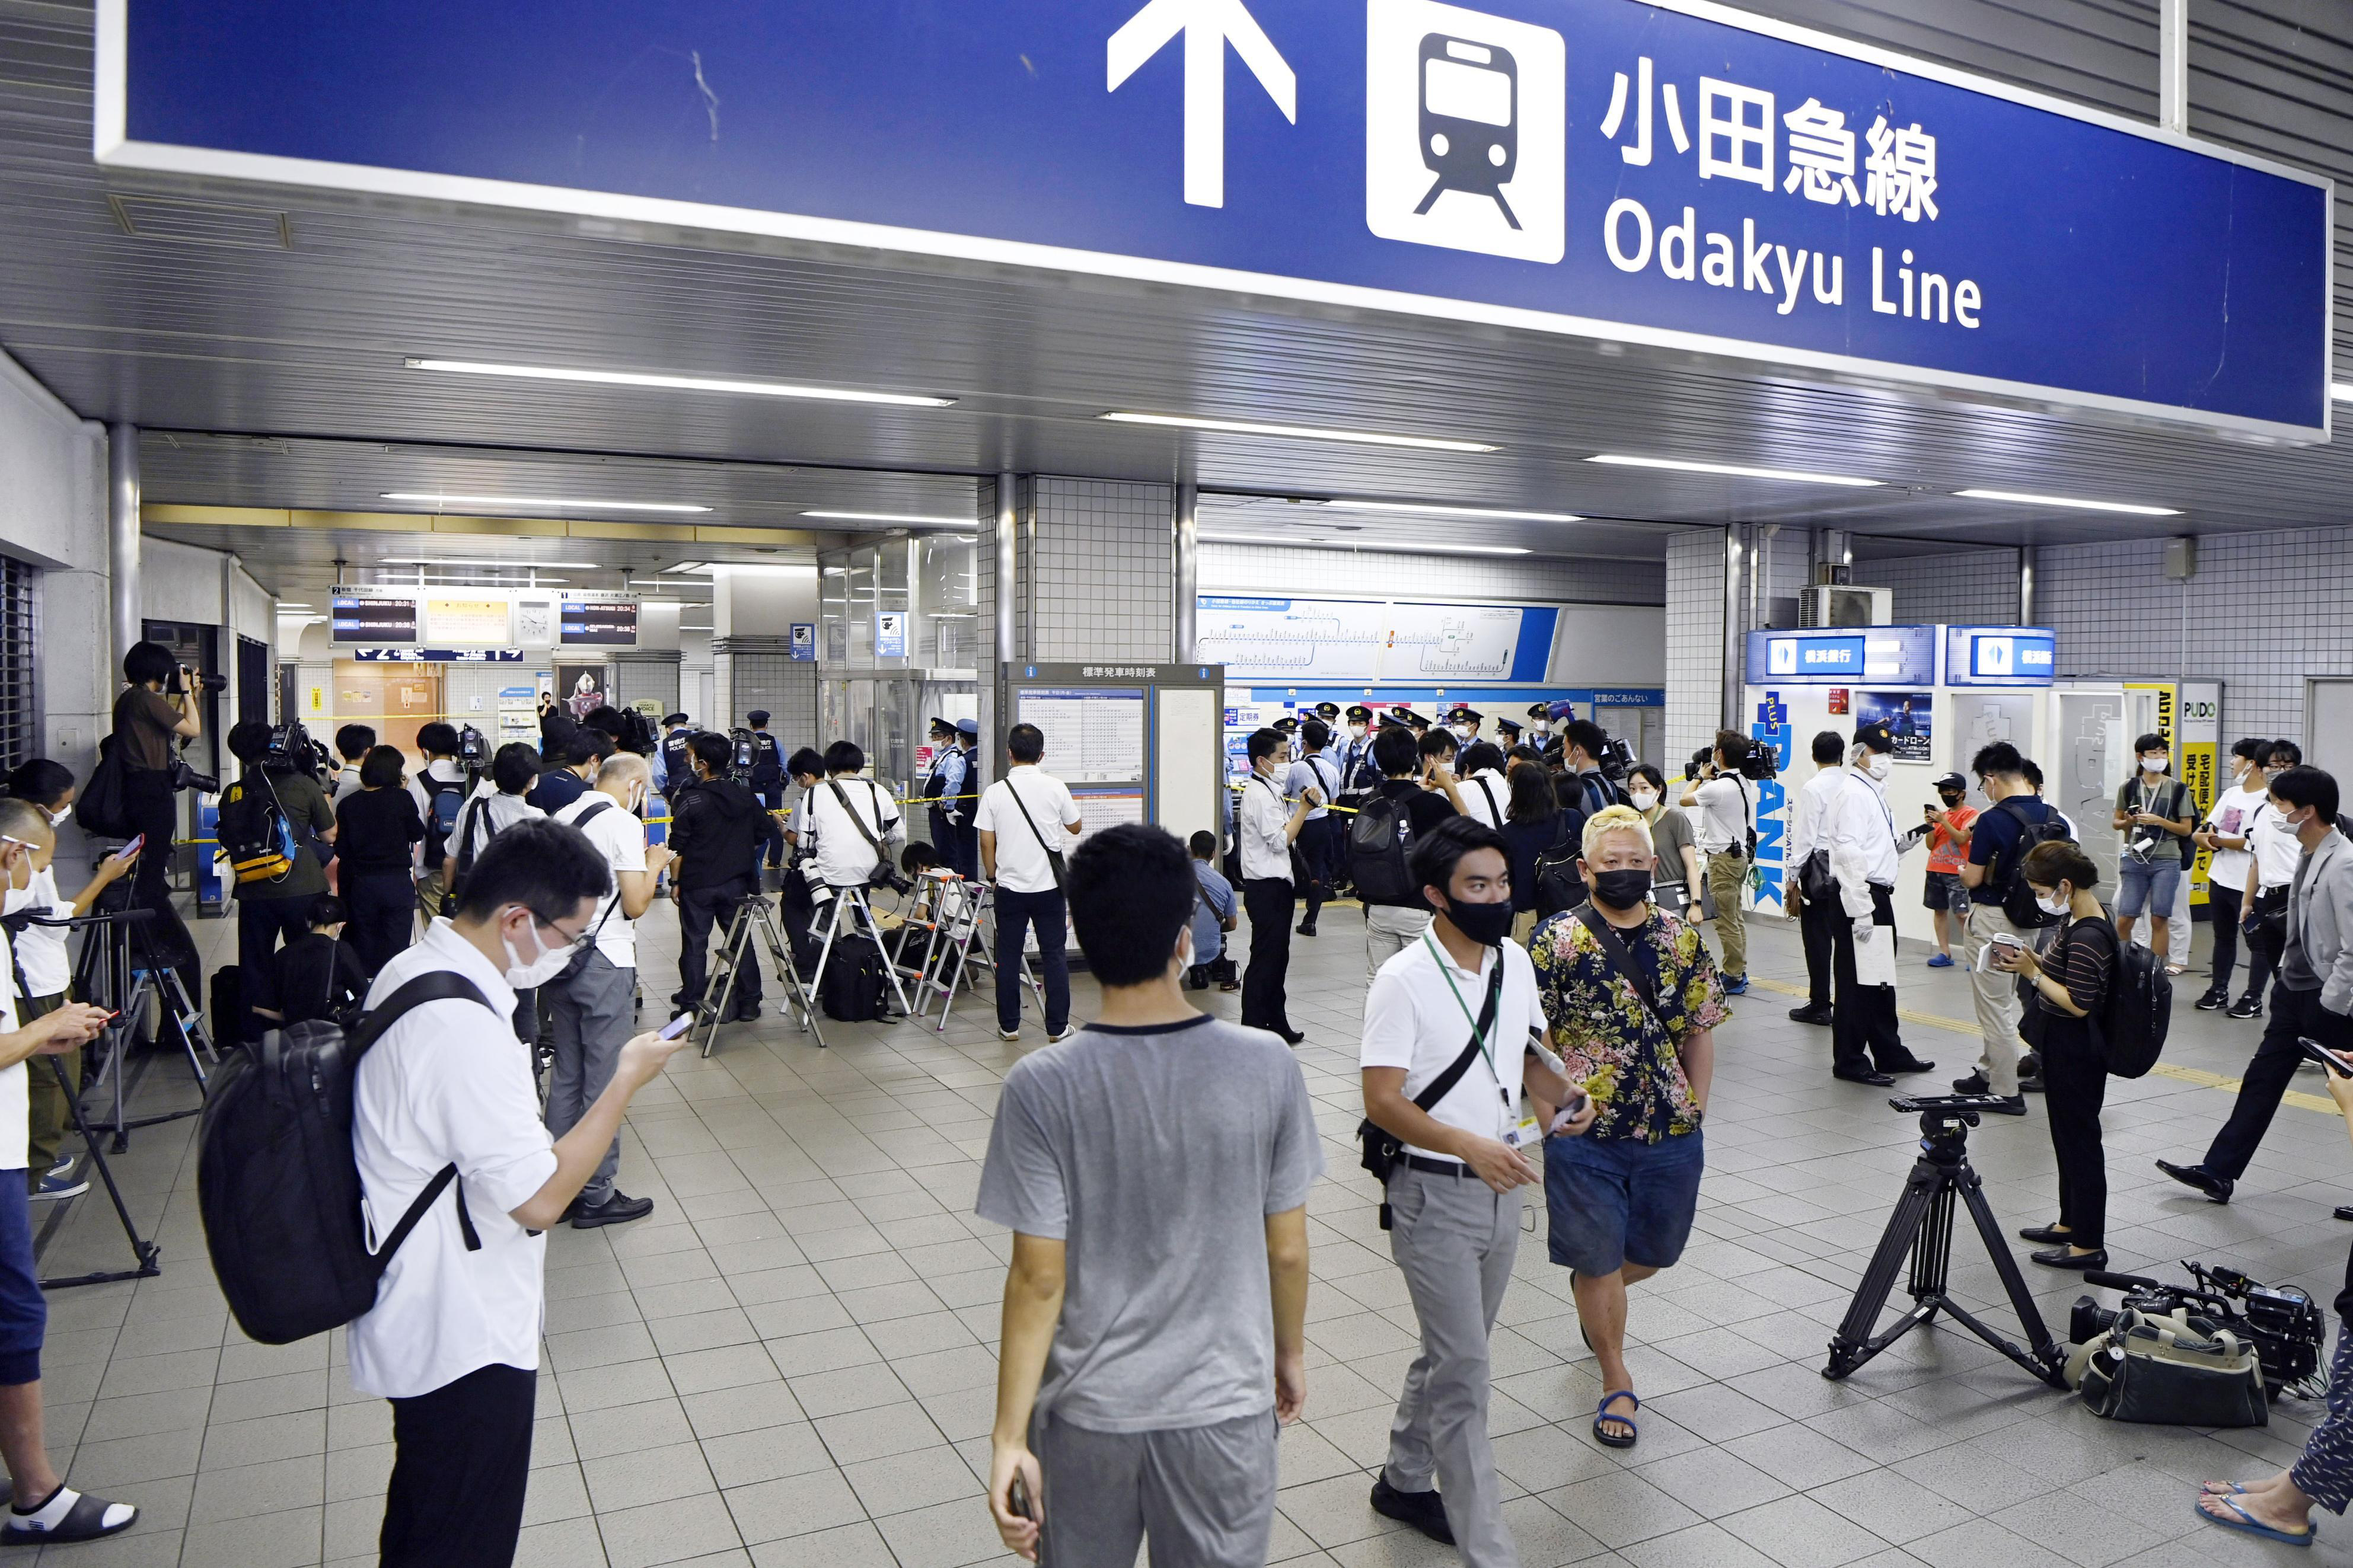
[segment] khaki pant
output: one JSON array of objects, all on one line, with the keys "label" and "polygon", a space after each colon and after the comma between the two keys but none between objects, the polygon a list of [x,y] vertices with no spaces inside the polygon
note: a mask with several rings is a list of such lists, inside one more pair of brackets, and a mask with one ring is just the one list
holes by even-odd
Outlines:
[{"label": "khaki pant", "polygon": [[[28,1190],[37,1191],[58,1155],[66,1131],[73,1121],[65,1092],[49,1063],[53,1059],[64,1067],[67,1081],[79,1088],[81,1081],[81,1052],[78,1048],[54,1058],[36,1055],[26,1060],[29,1131],[26,1174]],[[21,1019],[25,1024],[58,1009],[68,998],[66,993],[24,998]]]},{"label": "khaki pant", "polygon": [[1726,978],[1746,977],[1746,953],[1743,898],[1749,865],[1745,856],[1725,852],[1712,852],[1705,858],[1708,886],[1715,906],[1715,924],[1721,952],[1720,969]]},{"label": "khaki pant", "polygon": [[1542,918],[1536,910],[1526,910],[1514,915],[1512,931],[1512,939],[1525,949],[1527,945],[1535,925]]},{"label": "khaki pant", "polygon": [[1432,911],[1426,908],[1416,910],[1400,906],[1369,905],[1365,907],[1368,979],[1377,974],[1382,964],[1419,939],[1430,923]]},{"label": "khaki pant", "polygon": [[2024,937],[1996,905],[1972,903],[1967,925],[1968,953],[1976,1017],[1983,1039],[1977,1069],[1986,1077],[1990,1093],[2007,1097],[2019,1095],[2018,1058],[2026,1048],[2018,1033],[2021,1008],[2015,974],[1990,966],[1986,949],[1997,932]]}]

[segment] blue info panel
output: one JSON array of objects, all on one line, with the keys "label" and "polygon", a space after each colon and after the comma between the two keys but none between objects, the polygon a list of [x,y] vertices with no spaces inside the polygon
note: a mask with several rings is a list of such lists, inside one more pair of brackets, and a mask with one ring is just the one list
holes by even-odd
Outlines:
[{"label": "blue info panel", "polygon": [[2005,626],[1950,626],[1947,631],[1945,681],[1947,686],[2023,687],[2050,686],[2053,681],[2055,671],[2055,637],[2048,628]]},{"label": "blue info panel", "polygon": [[1936,628],[1928,625],[1826,630],[1752,631],[1746,635],[1746,682],[1750,685],[1851,685],[1865,681],[1897,687],[1927,687],[1936,683]]},{"label": "blue info panel", "polygon": [[2327,432],[2328,183],[1990,82],[1691,0],[1492,0],[1476,9],[1418,0],[804,0],[725,5],[683,0],[100,0],[100,103],[98,150],[106,163],[540,206],[1219,287],[1641,341],[2315,438]]}]

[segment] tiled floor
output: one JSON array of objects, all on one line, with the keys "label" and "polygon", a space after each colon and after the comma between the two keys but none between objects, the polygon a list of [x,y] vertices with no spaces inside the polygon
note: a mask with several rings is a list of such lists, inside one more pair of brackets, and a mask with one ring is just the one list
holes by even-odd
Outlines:
[{"label": "tiled floor", "polygon": [[[552,1237],[545,1368],[522,1563],[575,1568],[670,1563],[937,1568],[1002,1560],[981,1501],[1005,1237],[969,1213],[998,1077],[1040,1034],[1008,1048],[969,1001],[944,1036],[920,1026],[831,1026],[825,1053],[785,1024],[736,1032],[715,1060],[683,1058],[631,1114],[622,1184],[659,1203],[646,1223]],[[2284,1403],[2268,1430],[2220,1434],[2105,1424],[1955,1332],[1915,1336],[1841,1384],[1820,1377],[1824,1346],[1909,1165],[1914,1127],[1876,1092],[1828,1079],[1826,1033],[1786,1022],[1790,995],[1759,987],[1722,1033],[1702,1213],[1686,1258],[1633,1299],[1634,1365],[1645,1400],[1640,1447],[1611,1453],[1587,1436],[1599,1384],[1536,1214],[1495,1338],[1492,1426],[1524,1563],[1679,1568],[2235,1563],[2296,1555],[2200,1525],[2189,1499],[2199,1478],[2252,1474],[2296,1452],[2309,1409]],[[117,1167],[166,1258],[161,1279],[57,1294],[47,1364],[53,1447],[78,1483],[143,1506],[138,1531],[100,1546],[49,1548],[40,1562],[268,1568],[370,1561],[390,1451],[386,1407],[351,1393],[337,1341],[259,1348],[230,1325],[204,1259],[187,1121],[141,1132]],[[1312,1037],[1298,1054],[1321,1107],[1330,1173],[1314,1198],[1309,1418],[1285,1433],[1275,1560],[1362,1568],[1451,1562],[1453,1553],[1391,1528],[1365,1504],[1415,1330],[1350,1141],[1359,1112],[1353,1044],[1364,977],[1360,921],[1340,909],[1294,948],[1293,1019]],[[2123,1269],[2204,1256],[2334,1297],[2353,1229],[2329,1216],[2353,1163],[2340,1120],[2291,1104],[2230,1208],[2153,1182],[2152,1155],[2195,1155],[2231,1105],[2228,1090],[2156,1075],[2111,1087],[2108,1125],[2114,1264]],[[2007,1227],[2052,1217],[2053,1167],[2040,1109],[1973,1137],[1993,1205]],[[2166,1064],[2234,1075],[2257,1029],[2189,1010],[2185,990]],[[80,1200],[48,1245],[48,1272],[110,1266],[124,1245],[102,1203]],[[1905,959],[1905,1007],[1952,1020],[1968,1016],[1965,975],[1923,969]],[[651,996],[670,989],[676,930],[663,906],[646,922]],[[1754,973],[1784,983],[1802,975],[1793,932],[1760,933]],[[1914,1047],[1957,1069],[1975,1048],[1960,1035],[1910,1022]],[[1999,1292],[1971,1236],[1957,1244],[1957,1289],[1978,1300]],[[142,1088],[151,1108],[190,1100],[193,1090],[165,1064]],[[2059,1331],[2076,1283],[2028,1267]],[[2353,1562],[2334,1538],[2304,1557]]]}]

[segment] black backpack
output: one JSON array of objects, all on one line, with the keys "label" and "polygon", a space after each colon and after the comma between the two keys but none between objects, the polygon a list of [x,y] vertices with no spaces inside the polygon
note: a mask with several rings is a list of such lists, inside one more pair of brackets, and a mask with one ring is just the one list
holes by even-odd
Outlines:
[{"label": "black backpack", "polygon": [[1412,833],[1410,816],[1399,801],[1377,795],[1363,804],[1348,828],[1348,867],[1359,898],[1368,903],[1394,905],[1419,901],[1409,865]]},{"label": "black backpack", "polygon": [[[2123,942],[2108,920],[2095,921],[2076,921],[2063,940],[2073,940],[2076,933],[2088,928],[2103,931],[2114,956],[2105,1005],[2094,1018],[2108,1075],[2134,1079],[2147,1075],[2158,1060],[2168,1034],[2173,986],[2154,950]],[[2055,962],[2054,952],[2045,956]]]},{"label": "black backpack", "polygon": [[[2027,854],[2042,842],[2071,841],[2067,825],[2057,811],[2046,807],[2047,816],[2040,823],[2030,819],[2020,809],[2007,812],[2021,826],[2020,839],[2014,850],[2005,856],[1992,875],[2000,892],[2000,910],[2012,925],[2022,931],[2057,924],[2057,919],[2040,909],[2030,885],[2018,870]],[[2012,796],[1995,804],[1989,810],[2003,810],[2020,797]]]},{"label": "black backpack", "polygon": [[241,1331],[262,1344],[289,1343],[348,1323],[375,1306],[381,1278],[392,1258],[433,1204],[455,1183],[459,1222],[469,1251],[480,1248],[454,1163],[435,1174],[374,1253],[368,1248],[353,1134],[355,1082],[360,1058],[394,1022],[418,1005],[436,1000],[467,1000],[490,1008],[479,990],[457,973],[437,971],[412,978],[364,1016],[351,1033],[323,1019],[269,1031],[254,1050],[232,1054],[213,1080],[199,1123],[199,1208],[216,1279]]},{"label": "black backpack", "polygon": [[141,831],[130,813],[127,793],[128,766],[111,734],[100,740],[98,761],[90,776],[78,793],[75,805],[77,819],[86,833],[104,837],[129,838]]},{"label": "black backpack", "polygon": [[216,838],[229,860],[237,884],[240,886],[281,880],[292,870],[298,852],[290,827],[264,773],[258,771],[230,784],[221,794],[216,812]]},{"label": "black backpack", "polygon": [[880,948],[867,936],[845,933],[836,939],[819,989],[819,1004],[827,1017],[848,1022],[868,1021],[883,1017],[886,985],[885,960]]}]

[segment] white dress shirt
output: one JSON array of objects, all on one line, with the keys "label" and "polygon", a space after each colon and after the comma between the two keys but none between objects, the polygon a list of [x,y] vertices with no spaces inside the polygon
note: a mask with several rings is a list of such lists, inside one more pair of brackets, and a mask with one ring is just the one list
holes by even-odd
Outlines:
[{"label": "white dress shirt", "polygon": [[[1426,933],[1384,962],[1366,994],[1359,1068],[1403,1068],[1407,1072],[1403,1091],[1409,1098],[1429,1086],[1463,1050],[1482,1005],[1494,963],[1505,965],[1494,1027],[1481,1060],[1474,1062],[1428,1113],[1435,1122],[1497,1140],[1517,1121],[1525,1045],[1546,1027],[1542,998],[1529,955],[1517,942],[1507,940],[1497,949],[1484,949],[1476,973],[1458,969],[1434,937]],[[1455,1163],[1455,1157],[1408,1144],[1412,1154]]]},{"label": "white dress shirt", "polygon": [[1858,919],[1872,915],[1871,884],[1892,889],[1897,879],[1899,854],[1894,821],[1880,783],[1860,770],[1848,769],[1840,773],[1840,786],[1826,792],[1819,824],[1819,847],[1828,850],[1831,873],[1839,884],[1841,901],[1848,916]]},{"label": "white dress shirt", "polygon": [[976,831],[992,834],[997,886],[1008,892],[1033,893],[1051,891],[1057,886],[1047,847],[1066,855],[1075,840],[1067,829],[1082,821],[1080,811],[1065,784],[1033,764],[1016,764],[984,792],[975,819]]},{"label": "white dress shirt", "polygon": [[1244,784],[1238,811],[1237,835],[1243,880],[1278,879],[1291,881],[1290,840],[1285,830],[1293,809],[1273,782],[1256,773]]},{"label": "white dress shirt", "polygon": [[903,835],[903,823],[892,796],[875,781],[861,775],[839,775],[822,782],[806,795],[801,805],[818,841],[813,859],[817,880],[829,887],[864,886],[882,858],[868,841],[869,833],[887,849]]},{"label": "white dress shirt", "polygon": [[1746,854],[1746,833],[1755,822],[1756,787],[1744,776],[1728,772],[1698,785],[1694,795],[1699,816],[1695,824],[1697,847],[1703,854]]},{"label": "white dress shirt", "polygon": [[1820,821],[1827,795],[1837,788],[1845,770],[1836,767],[1821,769],[1800,787],[1789,816],[1789,827],[1787,843],[1787,864],[1792,868],[1802,866],[1814,849],[1820,847]]}]

